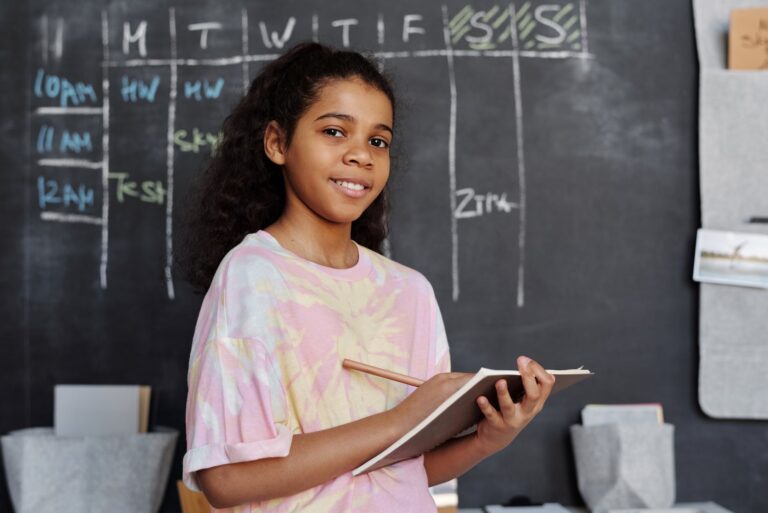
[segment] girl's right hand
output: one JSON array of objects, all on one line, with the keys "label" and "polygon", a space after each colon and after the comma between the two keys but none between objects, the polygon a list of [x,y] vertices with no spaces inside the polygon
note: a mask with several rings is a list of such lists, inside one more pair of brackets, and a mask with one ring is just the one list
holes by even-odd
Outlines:
[{"label": "girl's right hand", "polygon": [[468,373],[449,372],[437,374],[422,384],[399,404],[391,410],[396,419],[400,432],[404,434],[419,422],[425,418],[440,404],[468,381],[474,374]]}]

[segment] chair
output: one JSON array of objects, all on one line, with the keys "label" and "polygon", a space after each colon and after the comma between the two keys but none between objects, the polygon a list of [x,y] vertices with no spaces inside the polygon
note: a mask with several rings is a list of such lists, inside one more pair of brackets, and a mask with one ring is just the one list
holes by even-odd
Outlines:
[{"label": "chair", "polygon": [[203,493],[199,492],[193,491],[186,487],[182,480],[177,480],[177,487],[181,504],[182,513],[211,513],[213,509],[206,499]]}]

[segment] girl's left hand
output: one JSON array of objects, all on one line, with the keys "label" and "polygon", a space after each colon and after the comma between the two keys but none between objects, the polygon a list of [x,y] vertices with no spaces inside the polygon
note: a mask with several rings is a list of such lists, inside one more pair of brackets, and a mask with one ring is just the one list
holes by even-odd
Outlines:
[{"label": "girl's left hand", "polygon": [[496,389],[499,405],[499,410],[495,409],[485,396],[478,397],[477,403],[485,417],[478,425],[476,433],[476,439],[482,451],[489,455],[499,451],[508,445],[542,409],[550,394],[556,378],[547,372],[540,364],[524,356],[519,356],[517,362],[525,390],[525,395],[519,403],[514,403],[509,393],[506,381],[501,378],[496,384]]}]

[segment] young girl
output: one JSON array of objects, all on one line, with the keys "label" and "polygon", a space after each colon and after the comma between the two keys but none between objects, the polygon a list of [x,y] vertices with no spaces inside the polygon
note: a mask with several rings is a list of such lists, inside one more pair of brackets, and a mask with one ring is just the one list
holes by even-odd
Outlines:
[{"label": "young girl", "polygon": [[[421,513],[437,511],[427,487],[454,478],[509,444],[543,407],[555,379],[538,364],[524,357],[517,359],[527,393],[521,403],[513,403],[501,379],[497,387],[499,411],[482,396],[477,403],[486,416],[475,433],[453,440],[421,456],[355,477],[350,472],[395,441],[468,379],[469,374],[451,373],[445,329],[431,285],[422,274],[382,256],[378,251],[386,234],[387,184],[394,131],[395,99],[390,85],[372,62],[358,54],[309,43],[297,46],[266,67],[225,122],[223,140],[207,170],[191,229],[188,265],[192,283],[207,291],[198,319],[189,364],[186,424],[188,449],[183,462],[184,483],[193,490],[202,490],[213,507],[239,512],[350,512]],[[428,380],[418,389],[341,367],[344,357]]]}]

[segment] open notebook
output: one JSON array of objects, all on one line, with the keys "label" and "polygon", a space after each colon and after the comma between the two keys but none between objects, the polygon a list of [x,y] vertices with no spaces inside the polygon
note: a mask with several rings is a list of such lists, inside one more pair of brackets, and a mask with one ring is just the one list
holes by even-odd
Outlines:
[{"label": "open notebook", "polygon": [[[423,454],[476,424],[484,417],[475,400],[482,395],[486,396],[497,409],[498,407],[495,383],[501,378],[506,378],[511,396],[516,403],[524,396],[524,390],[519,371],[511,370],[497,370],[481,368],[470,380],[442,403],[424,419],[398,440],[380,453],[353,471],[355,476],[396,462]],[[547,370],[557,378],[552,393],[558,392],[592,375],[589,370],[580,368],[567,370]]]}]

